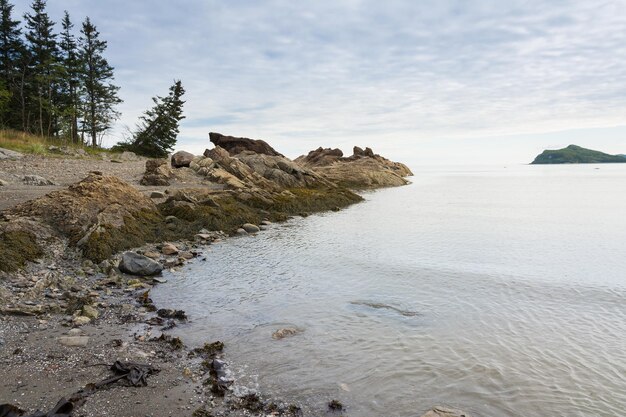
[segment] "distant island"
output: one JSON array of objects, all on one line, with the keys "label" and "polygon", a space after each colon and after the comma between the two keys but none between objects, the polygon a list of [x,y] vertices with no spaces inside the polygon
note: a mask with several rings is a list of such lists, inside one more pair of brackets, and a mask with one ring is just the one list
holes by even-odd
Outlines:
[{"label": "distant island", "polygon": [[612,155],[597,151],[588,149],[575,145],[570,145],[565,148],[557,150],[545,150],[539,155],[535,159],[531,164],[566,164],[589,163],[626,163],[626,155]]}]

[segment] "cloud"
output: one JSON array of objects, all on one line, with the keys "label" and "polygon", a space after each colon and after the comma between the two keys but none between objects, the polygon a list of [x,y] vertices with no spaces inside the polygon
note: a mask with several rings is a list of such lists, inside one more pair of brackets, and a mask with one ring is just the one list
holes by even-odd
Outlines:
[{"label": "cloud", "polygon": [[150,96],[165,94],[173,79],[181,78],[187,91],[186,118],[182,124],[180,145],[200,152],[206,144],[206,132],[213,131],[269,139],[288,155],[296,155],[318,146],[370,145],[393,152],[435,138],[462,138],[504,136],[626,124],[626,3],[622,1],[456,1],[421,2],[413,1],[334,1],[294,2],[286,0],[250,1],[124,1],[70,0],[49,3],[50,14],[59,21],[64,7],[78,20],[89,14],[109,43],[109,60],[117,68],[117,81],[121,87],[123,117],[110,140],[115,141],[123,125],[133,126],[140,113],[151,105]]}]

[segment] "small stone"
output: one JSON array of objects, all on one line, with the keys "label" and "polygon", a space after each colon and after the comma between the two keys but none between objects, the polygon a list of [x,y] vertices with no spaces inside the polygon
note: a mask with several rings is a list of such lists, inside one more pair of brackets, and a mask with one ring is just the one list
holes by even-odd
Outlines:
[{"label": "small stone", "polygon": [[263,225],[267,226],[272,224],[272,222],[268,220],[263,220],[262,222],[261,220],[261,225]]},{"label": "small stone", "polygon": [[247,235],[248,233],[242,228],[238,228],[236,232],[237,235]]},{"label": "small stone", "polygon": [[90,323],[91,321],[92,320],[88,317],[84,316],[76,316],[78,317],[74,317],[72,320],[73,325],[78,326],[82,326]]},{"label": "small stone", "polygon": [[53,185],[55,184],[51,181],[43,177],[35,175],[26,175],[22,177],[22,181],[27,185],[38,186],[46,186]]},{"label": "small stone", "polygon": [[165,217],[165,219],[166,223],[170,223],[176,221],[177,219],[177,217],[172,215],[169,215]]},{"label": "small stone", "polygon": [[257,233],[261,230],[260,229],[259,227],[255,225],[250,223],[247,223],[241,226],[247,233]]},{"label": "small stone", "polygon": [[183,371],[183,376],[188,377],[186,378],[190,378],[192,377],[192,373],[190,369],[186,367],[185,367]]},{"label": "small stone", "polygon": [[164,192],[158,191],[152,191],[150,195],[150,198],[153,199],[161,199],[166,198],[166,194]]},{"label": "small stone", "polygon": [[6,182],[0,179],[0,186],[6,186]]},{"label": "small stone", "polygon": [[157,283],[161,283],[162,284],[167,283],[167,280],[163,278],[160,278],[157,277],[153,278],[153,281]]},{"label": "small stone", "polygon": [[190,252],[182,252],[179,254],[180,258],[182,258],[186,260],[189,260],[194,258],[194,254]]},{"label": "small stone", "polygon": [[164,255],[173,255],[178,254],[179,250],[176,246],[170,243],[165,243],[162,248],[161,250]]},{"label": "small stone", "polygon": [[161,255],[161,254],[155,251],[146,251],[145,253],[144,251],[144,256],[148,257],[152,259],[159,259]]},{"label": "small stone", "polygon": [[58,338],[61,345],[72,347],[84,347],[88,344],[89,340],[89,336],[62,336]]},{"label": "small stone", "polygon": [[83,332],[81,329],[77,328],[73,328],[68,331],[68,335],[71,336],[78,336],[82,334]]},{"label": "small stone", "polygon": [[82,315],[91,319],[96,319],[99,317],[99,313],[97,309],[89,305],[84,305],[82,309]]}]

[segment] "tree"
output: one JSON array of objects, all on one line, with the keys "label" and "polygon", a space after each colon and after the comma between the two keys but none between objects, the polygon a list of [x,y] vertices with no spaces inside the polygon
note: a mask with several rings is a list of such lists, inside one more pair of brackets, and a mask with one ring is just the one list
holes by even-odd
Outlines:
[{"label": "tree", "polygon": [[117,144],[114,148],[118,150],[129,150],[141,155],[152,157],[166,157],[174,147],[176,143],[179,130],[179,121],[185,118],[182,113],[182,108],[184,103],[181,99],[185,92],[180,80],[177,80],[169,89],[169,93],[167,97],[161,97],[157,96],[152,99],[155,105],[141,116],[140,122],[134,135],[130,142],[122,143]]},{"label": "tree", "polygon": [[60,99],[62,107],[62,115],[64,119],[64,126],[67,135],[72,142],[78,142],[79,138],[78,133],[78,116],[80,104],[79,88],[81,83],[81,68],[79,59],[76,39],[72,32],[73,24],[70,19],[69,13],[65,11],[62,22],[62,30],[59,45],[61,52],[61,59],[64,69],[64,77],[61,90],[61,95]]},{"label": "tree", "polygon": [[112,84],[113,78],[113,67],[109,65],[103,55],[107,46],[107,42],[99,39],[99,33],[88,17],[82,23],[79,54],[80,62],[82,66],[83,98],[84,112],[82,120],[83,132],[87,132],[91,140],[91,146],[98,147],[98,136],[105,132],[120,115],[115,109],[116,105],[122,102],[117,95],[119,88]]},{"label": "tree", "polygon": [[23,42],[21,38],[21,30],[19,26],[20,22],[12,18],[13,5],[6,0],[0,0],[0,88],[2,91],[2,99],[3,107],[2,116],[0,121],[3,126],[14,127],[22,127],[20,120],[20,112],[16,111],[20,108],[19,96],[20,80],[19,73],[20,75],[19,66],[24,48]]},{"label": "tree", "polygon": [[56,131],[56,118],[58,110],[55,105],[55,98],[62,69],[58,62],[58,51],[55,32],[53,34],[54,23],[49,17],[46,11],[46,0],[34,0],[31,6],[33,12],[25,15],[27,31],[26,35],[27,45],[30,52],[30,68],[33,75],[32,80],[32,96],[37,129],[42,136],[52,136],[54,126]]}]

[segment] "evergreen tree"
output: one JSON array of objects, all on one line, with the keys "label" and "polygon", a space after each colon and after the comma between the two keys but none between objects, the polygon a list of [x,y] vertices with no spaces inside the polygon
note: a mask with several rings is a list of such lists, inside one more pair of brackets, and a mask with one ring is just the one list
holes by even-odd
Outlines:
[{"label": "evergreen tree", "polygon": [[53,33],[54,23],[49,17],[46,11],[46,0],[34,0],[31,6],[33,12],[25,15],[27,32],[26,37],[27,43],[30,53],[30,66],[33,76],[31,82],[34,118],[35,122],[34,126],[36,131],[43,136],[52,136],[56,131],[56,119],[58,111],[55,100],[62,69],[58,62],[58,51],[55,32]]},{"label": "evergreen tree", "polygon": [[24,46],[21,37],[21,30],[19,26],[20,22],[12,18],[13,5],[6,0],[0,0],[0,91],[2,95],[4,105],[3,109],[0,113],[0,122],[3,126],[17,128],[22,128],[20,113],[19,91],[20,89],[20,65]]},{"label": "evergreen tree", "polygon": [[99,33],[88,17],[82,25],[79,54],[80,61],[82,66],[83,100],[84,111],[82,119],[82,128],[89,136],[93,147],[98,147],[98,136],[110,128],[113,121],[120,117],[114,107],[122,101],[117,95],[119,88],[112,84],[113,78],[113,69],[103,56],[107,46],[107,42],[99,39]]},{"label": "evergreen tree", "polygon": [[62,21],[62,30],[59,45],[61,52],[61,59],[64,69],[64,79],[62,84],[60,101],[62,108],[62,115],[64,120],[63,129],[69,139],[73,142],[79,142],[78,127],[78,118],[80,103],[79,89],[81,80],[81,68],[79,59],[76,39],[72,32],[73,24],[70,19],[69,13],[65,11]]},{"label": "evergreen tree", "polygon": [[150,109],[146,111],[140,119],[140,123],[131,142],[118,144],[115,148],[119,150],[129,150],[141,155],[152,157],[166,157],[170,151],[174,148],[179,131],[179,122],[186,117],[182,115],[183,102],[181,98],[185,92],[180,79],[171,86],[167,97],[161,97],[157,96],[152,99],[155,105]]}]

